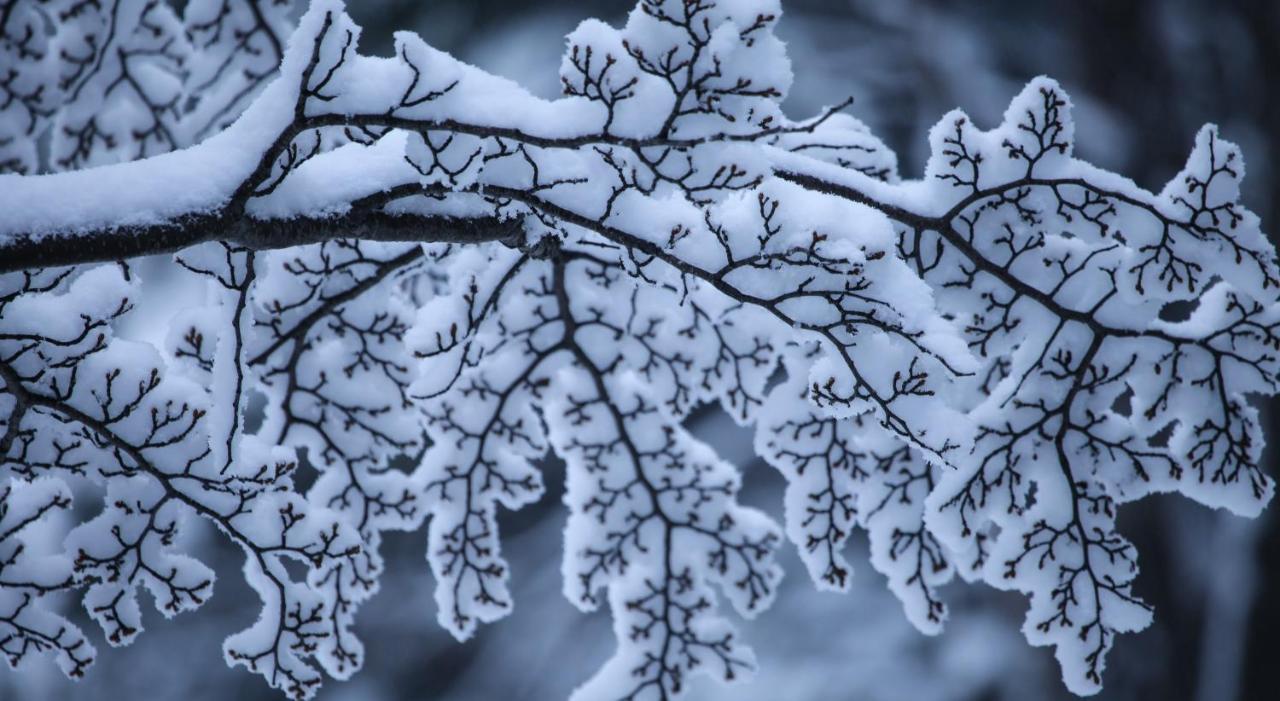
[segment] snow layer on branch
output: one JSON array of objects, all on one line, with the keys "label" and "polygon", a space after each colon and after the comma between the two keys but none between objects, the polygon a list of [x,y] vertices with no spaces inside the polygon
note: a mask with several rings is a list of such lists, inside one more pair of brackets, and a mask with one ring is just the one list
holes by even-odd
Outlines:
[{"label": "snow layer on branch", "polygon": [[261,156],[290,123],[298,93],[297,82],[310,56],[313,42],[323,22],[324,12],[316,9],[306,16],[293,36],[281,72],[282,78],[274,82],[231,126],[202,143],[180,151],[153,156],[144,161],[133,161],[62,173],[29,177],[0,175],[0,206],[7,214],[0,222],[0,236],[27,236],[38,238],[47,233],[68,234],[83,231],[161,223],[180,217],[212,212],[224,206],[257,165]]},{"label": "snow layer on branch", "polygon": [[0,222],[0,236],[29,236],[37,239],[46,234],[73,235],[77,232],[161,223],[180,217],[212,212],[225,205],[238,186],[250,175],[260,156],[290,121],[291,102],[286,83],[275,84],[231,127],[197,146],[147,159],[56,174],[23,177],[0,175],[0,206],[7,214]]},{"label": "snow layer on branch", "polygon": [[[947,213],[920,231],[904,233],[904,246],[931,284],[952,289],[941,305],[966,322],[968,342],[984,360],[968,399],[977,430],[972,452],[930,495],[930,527],[950,548],[980,552],[987,582],[1031,595],[1025,632],[1033,644],[1054,645],[1068,686],[1078,693],[1096,693],[1114,635],[1146,627],[1151,610],[1130,592],[1137,570],[1135,549],[1115,529],[1115,506],[1153,492],[1176,490],[1203,503],[1253,515],[1271,498],[1273,483],[1259,468],[1261,436],[1243,391],[1276,391],[1276,287],[1274,251],[1257,230],[1257,220],[1238,203],[1239,155],[1210,128],[1200,132],[1186,169],[1158,196],[1071,158],[1070,102],[1055,83],[1041,77],[1014,99],[1001,127],[982,133],[960,112],[948,116],[934,129],[928,186]],[[1171,323],[1159,318],[1164,304],[1196,296],[1198,307],[1187,322]],[[999,535],[987,543],[990,524]]]},{"label": "snow layer on branch", "polygon": [[[1148,626],[1152,611],[1132,594],[1138,555],[1115,527],[1118,504],[1172,490],[1206,504],[1253,516],[1275,491],[1259,464],[1263,437],[1249,394],[1277,391],[1280,280],[1273,250],[1239,199],[1240,153],[1211,127],[1197,135],[1186,169],[1157,195],[1075,159],[1069,98],[1048,78],[1033,79],[989,132],[953,111],[933,129],[925,180],[900,183],[895,156],[858,121],[830,110],[802,123],[786,119],[778,106],[791,81],[774,0],[641,0],[620,29],[588,20],[570,35],[560,73],[566,97],[545,101],[400,33],[390,58],[359,55],[360,30],[334,1],[315,2],[283,52],[279,78],[262,88],[285,10],[254,17],[255,3],[190,3],[185,28],[199,51],[188,80],[239,75],[193,108],[202,124],[172,121],[172,15],[160,17],[155,38],[134,36],[155,5],[121,0],[129,15],[98,78],[86,76],[58,119],[79,129],[140,128],[137,140],[74,151],[65,166],[127,158],[211,131],[255,92],[243,116],[199,145],[141,161],[34,178],[0,174],[0,237],[68,235],[211,215],[265,219],[325,218],[343,227],[363,217],[413,226],[437,215],[484,218],[522,234],[464,247],[350,238],[263,252],[238,239],[181,251],[177,262],[207,285],[207,303],[176,318],[166,353],[112,334],[138,293],[127,265],[0,275],[0,454],[10,486],[0,504],[0,572],[25,577],[0,588],[0,629],[43,645],[74,675],[92,659],[82,635],[37,607],[46,593],[76,586],[111,643],[125,644],[141,630],[137,588],[146,588],[166,615],[195,608],[212,593],[212,572],[174,548],[175,533],[191,515],[208,519],[245,553],[244,575],[263,601],[260,617],[225,643],[226,656],[297,699],[314,694],[324,674],[344,679],[364,664],[355,611],[379,588],[382,532],[423,528],[439,623],[461,640],[513,609],[497,509],[520,509],[543,495],[540,461],[551,451],[567,462],[564,594],[584,611],[609,603],[618,642],[613,658],[577,691],[577,699],[673,698],[695,673],[741,680],[756,663],[718,603],[751,617],[770,605],[780,574],[772,555],[786,533],[818,588],[845,590],[853,568],[842,551],[854,527],[868,531],[871,560],[918,629],[936,634],[948,614],[937,590],[955,575],[1028,595],[1027,639],[1054,649],[1073,692],[1097,692],[1115,635]],[[783,526],[737,502],[741,474],[682,426],[693,408],[714,401],[754,431],[757,451],[787,479]],[[104,495],[103,508],[69,535],[64,556],[43,558],[26,549],[30,527],[69,505],[62,480],[85,480]],[[100,75],[141,75],[129,95],[108,95]],[[266,401],[262,426],[246,429],[247,398],[256,390]],[[58,42],[86,41],[99,15],[87,5],[83,22]],[[37,65],[0,89],[35,90],[44,69]],[[303,495],[292,477],[299,466],[319,473]],[[219,32],[239,33],[255,52],[241,53]],[[1169,320],[1171,302],[1190,303],[1189,318]],[[0,140],[17,125],[12,109],[0,116]]]}]

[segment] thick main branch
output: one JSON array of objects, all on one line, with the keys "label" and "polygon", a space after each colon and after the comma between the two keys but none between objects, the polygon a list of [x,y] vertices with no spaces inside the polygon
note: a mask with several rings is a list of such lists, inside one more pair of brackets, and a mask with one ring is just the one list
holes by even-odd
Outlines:
[{"label": "thick main branch", "polygon": [[206,242],[225,241],[257,250],[276,249],[346,238],[367,240],[472,243],[519,238],[522,232],[519,220],[501,220],[493,217],[457,218],[442,216],[398,215],[371,209],[354,209],[344,214],[317,218],[258,219],[244,213],[236,215],[225,211],[184,216],[159,224],[107,228],[68,236],[18,237],[0,240],[0,273],[30,269],[113,261],[173,252]]}]

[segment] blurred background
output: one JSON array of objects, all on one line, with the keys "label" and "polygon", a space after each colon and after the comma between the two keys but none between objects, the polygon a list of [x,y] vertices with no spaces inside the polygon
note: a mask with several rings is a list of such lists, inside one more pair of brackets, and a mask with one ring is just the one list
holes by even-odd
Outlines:
[{"label": "blurred background", "polygon": [[[1248,165],[1244,200],[1273,232],[1280,206],[1280,0],[786,0],[779,33],[789,46],[796,79],[786,105],[791,117],[802,118],[851,94],[856,100],[852,111],[898,152],[902,176],[919,177],[927,155],[926,130],[949,109],[960,106],[985,128],[996,125],[1009,100],[1029,78],[1045,73],[1059,80],[1075,101],[1076,154],[1156,192],[1180,169],[1200,124],[1216,121],[1225,137],[1242,145]],[[1019,631],[1026,603],[1022,596],[956,583],[945,590],[952,614],[944,634],[930,639],[914,630],[864,555],[850,553],[857,569],[849,595],[817,594],[789,545],[779,557],[789,573],[775,607],[740,628],[762,662],[755,684],[723,687],[699,677],[690,697],[701,701],[815,701],[1068,699],[1050,649],[1028,647]],[[609,614],[581,615],[560,595],[561,466],[548,464],[548,493],[540,504],[500,517],[517,606],[513,615],[460,645],[436,625],[423,534],[389,534],[384,549],[390,566],[381,591],[361,612],[357,629],[367,648],[366,668],[348,683],[328,681],[318,697],[324,701],[564,700],[613,650]],[[1202,508],[1181,497],[1154,497],[1120,509],[1120,529],[1138,546],[1142,571],[1135,590],[1157,609],[1155,623],[1141,634],[1122,636],[1111,654],[1100,699],[1220,700],[1280,698],[1280,595],[1280,552],[1280,515],[1275,504],[1259,521],[1247,521]],[[260,678],[221,664],[221,640],[256,618],[258,602],[239,576],[240,555],[211,534],[194,533],[216,551],[204,559],[220,573],[214,598],[201,611],[168,621],[147,610],[148,631],[131,647],[112,651],[99,637],[100,659],[83,682],[71,683],[44,660],[18,673],[0,673],[0,699],[277,699]],[[394,29],[416,30],[433,45],[550,98],[558,93],[558,66],[564,35],[587,16],[621,24],[632,4],[626,0],[351,0],[350,11],[365,28],[362,50],[388,55]],[[781,478],[750,453],[750,436],[715,412],[693,416],[691,427],[746,472],[743,500],[781,518]],[[1266,406],[1271,440],[1280,443],[1280,413]],[[852,547],[865,552],[865,537],[858,533]]]}]

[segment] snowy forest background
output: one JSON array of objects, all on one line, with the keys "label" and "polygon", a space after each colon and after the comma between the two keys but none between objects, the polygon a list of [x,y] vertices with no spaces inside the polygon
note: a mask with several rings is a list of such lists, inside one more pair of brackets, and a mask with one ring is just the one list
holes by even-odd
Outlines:
[{"label": "snowy forest background", "polygon": [[[788,0],[780,29],[798,73],[786,106],[790,115],[814,114],[834,96],[854,95],[857,114],[898,153],[906,178],[928,156],[926,131],[948,108],[963,107],[982,128],[996,124],[1009,96],[1039,73],[1055,76],[1074,97],[1081,157],[1155,190],[1183,165],[1187,144],[1201,123],[1213,122],[1249,156],[1244,200],[1274,233],[1279,210],[1280,96],[1267,84],[1280,76],[1280,4],[1272,0],[1087,0],[952,2],[945,0]],[[756,682],[731,691],[741,701],[769,700],[1069,698],[1048,649],[1027,647],[1019,631],[1025,605],[1019,594],[950,586],[951,620],[944,635],[929,639],[912,628],[880,578],[863,565],[848,596],[814,592],[791,548],[778,554],[789,576],[771,612],[741,627],[764,662]],[[351,682],[326,685],[319,698],[341,700],[563,698],[613,647],[607,612],[583,617],[562,597],[558,562],[564,521],[557,466],[550,465],[545,496],[539,504],[501,516],[517,606],[513,615],[461,646],[436,625],[420,534],[387,532],[384,552],[391,563],[380,592],[364,609],[356,628],[367,645],[366,670]],[[1258,520],[1238,519],[1171,496],[1140,501],[1121,511],[1120,526],[1144,555],[1135,591],[1159,611],[1153,626],[1115,646],[1100,699],[1270,699],[1278,685],[1274,655],[1280,644],[1280,572],[1280,520],[1271,508]],[[258,679],[219,664],[221,639],[254,615],[259,602],[243,581],[227,576],[205,609],[167,624],[159,620],[133,645],[108,652],[84,682],[70,682],[48,664],[0,676],[0,698],[50,699],[185,698],[277,699]],[[365,27],[364,50],[385,55],[394,29],[416,30],[431,44],[548,97],[558,93],[557,69],[565,35],[586,15],[618,22],[632,4],[621,0],[358,0],[348,10]],[[692,429],[746,471],[742,502],[777,515],[782,478],[751,453],[749,436],[722,413],[693,418]],[[207,563],[222,572],[238,568],[241,555],[230,545],[209,537],[223,552]],[[713,699],[723,687],[699,683],[690,698]],[[1271,407],[1268,434],[1274,438],[1280,414]]]}]

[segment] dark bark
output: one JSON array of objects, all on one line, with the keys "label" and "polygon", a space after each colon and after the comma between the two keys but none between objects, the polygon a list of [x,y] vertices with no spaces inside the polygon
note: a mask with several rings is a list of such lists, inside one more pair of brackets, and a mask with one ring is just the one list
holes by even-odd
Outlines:
[{"label": "dark bark", "polygon": [[30,236],[15,237],[0,242],[0,273],[28,269],[122,260],[147,255],[170,253],[205,242],[226,241],[257,250],[275,249],[321,242],[338,238],[354,238],[368,240],[474,243],[518,238],[522,232],[521,221],[512,219],[432,217],[390,214],[375,209],[354,209],[342,216],[286,219],[257,219],[244,214],[234,216],[225,210],[207,214],[188,215],[159,224],[36,237]]}]

